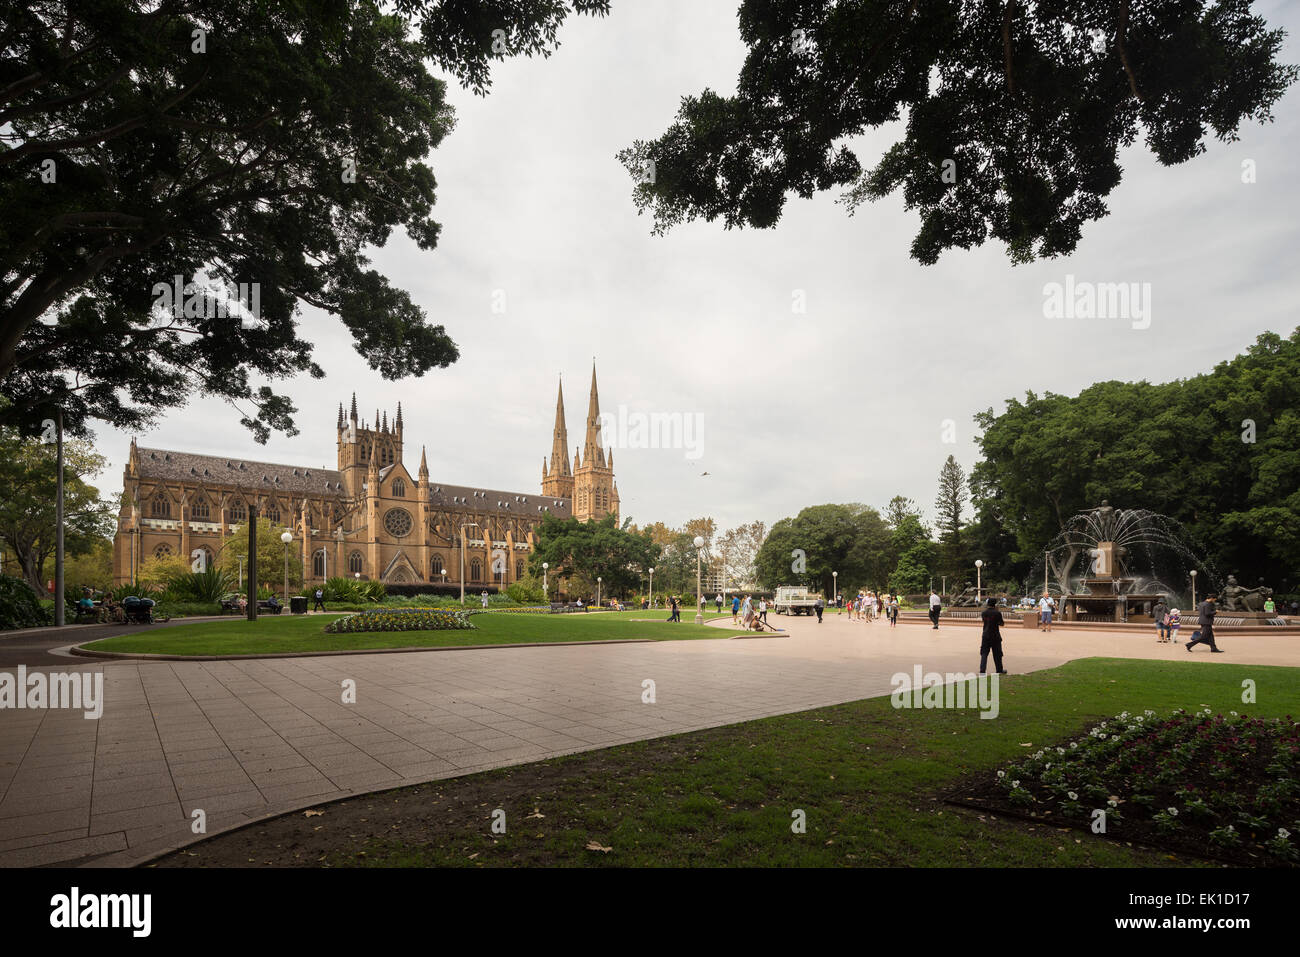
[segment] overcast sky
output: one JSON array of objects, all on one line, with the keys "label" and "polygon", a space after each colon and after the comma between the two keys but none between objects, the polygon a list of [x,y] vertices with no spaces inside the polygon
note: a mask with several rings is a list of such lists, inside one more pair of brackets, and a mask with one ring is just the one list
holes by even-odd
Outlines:
[{"label": "overcast sky", "polygon": [[[597,361],[602,409],[697,415],[703,426],[701,458],[688,460],[683,449],[617,450],[615,462],[623,513],[641,524],[710,515],[724,528],[759,518],[769,524],[810,504],[857,501],[881,507],[896,493],[912,496],[930,516],[940,467],[949,452],[968,470],[976,459],[972,414],[1030,390],[1073,394],[1099,379],[1163,381],[1197,374],[1244,350],[1262,330],[1288,334],[1296,324],[1300,132],[1294,91],[1279,103],[1273,125],[1245,127],[1239,144],[1210,143],[1206,154],[1180,167],[1161,169],[1140,145],[1123,157],[1124,181],[1110,196],[1111,216],[1088,227],[1073,257],[1013,268],[1000,244],[949,253],[928,268],[907,257],[918,222],[896,195],[847,215],[834,192],[790,202],[776,230],[741,232],[697,221],[656,239],[631,202],[631,182],[614,155],[637,138],[654,138],[672,121],[680,96],[710,87],[730,95],[745,51],[736,34],[736,0],[615,1],[611,17],[571,19],[552,58],[514,61],[497,68],[486,100],[452,86],[458,128],[430,158],[438,183],[439,248],[423,254],[401,235],[374,256],[375,264],[449,330],[463,356],[452,368],[401,382],[385,382],[356,355],[342,325],[308,309],[301,325],[328,377],[279,383],[297,405],[300,436],[257,446],[225,403],[202,400],[166,416],[140,444],[316,467],[335,465],[335,407],[355,391],[363,416],[404,404],[407,466],[414,471],[425,442],[433,481],[534,493],[550,448],[557,378],[564,376],[571,446],[581,444],[592,360]],[[1043,287],[1069,274],[1079,281],[1150,283],[1150,328],[1121,319],[1045,319]],[[119,491],[130,434],[101,427],[100,446],[111,462],[97,482],[107,494]],[[1282,60],[1299,62],[1300,4],[1263,2],[1255,10],[1290,33]],[[860,141],[859,158],[870,166],[899,133],[885,128]],[[1257,183],[1241,183],[1244,159],[1257,162]],[[791,312],[796,289],[806,295],[806,313]],[[504,290],[506,313],[492,313],[495,290]],[[956,422],[956,443],[943,442],[946,418]]]}]

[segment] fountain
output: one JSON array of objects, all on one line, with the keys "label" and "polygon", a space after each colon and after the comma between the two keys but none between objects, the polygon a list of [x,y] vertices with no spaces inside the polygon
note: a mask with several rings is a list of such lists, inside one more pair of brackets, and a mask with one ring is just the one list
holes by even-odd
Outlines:
[{"label": "fountain", "polygon": [[[1205,561],[1198,558],[1185,543],[1185,537],[1168,517],[1142,509],[1117,510],[1104,500],[1099,507],[1074,515],[1044,555],[1044,579],[1050,571],[1056,579],[1056,588],[1047,587],[1059,597],[1061,616],[1068,621],[1153,621],[1152,608],[1160,598],[1178,604],[1181,590],[1171,587],[1160,576],[1170,573],[1180,582],[1188,568],[1200,568],[1206,573],[1200,580],[1209,588],[1215,587],[1217,577]],[[1079,564],[1087,562],[1082,575],[1075,572]]]}]

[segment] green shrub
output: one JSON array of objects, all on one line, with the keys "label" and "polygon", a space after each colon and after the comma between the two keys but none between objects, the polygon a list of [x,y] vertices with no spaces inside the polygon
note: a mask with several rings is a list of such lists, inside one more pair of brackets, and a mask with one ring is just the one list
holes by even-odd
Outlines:
[{"label": "green shrub", "polygon": [[22,579],[0,575],[0,630],[7,629],[35,627],[51,624],[53,620],[53,614],[44,608],[31,588]]},{"label": "green shrub", "polygon": [[164,600],[184,602],[207,602],[216,603],[229,592],[234,584],[234,578],[225,570],[218,568],[210,568],[204,572],[199,573],[191,572],[179,575],[167,582]]},{"label": "green shrub", "polygon": [[540,603],[546,601],[546,595],[542,588],[542,584],[536,577],[528,576],[507,586],[506,593],[512,601],[521,604],[531,604]]}]

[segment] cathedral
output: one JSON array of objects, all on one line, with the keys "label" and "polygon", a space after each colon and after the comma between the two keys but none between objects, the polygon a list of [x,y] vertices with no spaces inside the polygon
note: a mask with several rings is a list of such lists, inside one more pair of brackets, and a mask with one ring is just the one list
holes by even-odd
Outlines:
[{"label": "cathedral", "polygon": [[588,521],[619,514],[619,494],[614,477],[612,452],[601,447],[597,384],[593,367],[584,443],[569,457],[562,384],[558,393],[551,457],[543,460],[541,494],[511,492],[440,483],[430,480],[426,448],[421,447],[418,471],[412,475],[404,461],[404,418],[400,402],[391,423],[386,411],[370,423],[358,419],[355,394],[347,414],[340,403],[336,426],[337,468],[322,469],[142,447],[133,438],[124,472],[124,493],[114,543],[114,582],[134,582],[145,558],[178,554],[213,565],[228,538],[255,508],[259,518],[287,528],[295,538],[290,547],[300,551],[307,585],[340,575],[394,584],[461,583],[475,590],[500,590],[525,576],[537,526],[546,514]]}]

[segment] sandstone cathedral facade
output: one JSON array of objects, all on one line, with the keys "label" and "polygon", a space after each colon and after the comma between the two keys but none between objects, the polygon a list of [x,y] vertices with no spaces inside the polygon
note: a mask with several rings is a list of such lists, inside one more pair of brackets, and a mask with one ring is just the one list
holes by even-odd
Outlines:
[{"label": "sandstone cathedral facade", "polygon": [[136,581],[142,562],[152,556],[177,555],[215,563],[226,541],[255,508],[258,518],[289,529],[295,539],[290,547],[300,552],[307,585],[340,575],[395,584],[460,583],[463,575],[466,588],[499,590],[525,576],[537,526],[546,514],[586,521],[619,514],[619,493],[614,477],[612,452],[601,445],[596,371],[593,367],[584,445],[576,448],[570,464],[562,387],[558,393],[551,456],[543,461],[540,495],[432,482],[424,446],[414,476],[404,460],[405,423],[400,402],[391,423],[386,411],[371,423],[358,419],[355,393],[348,414],[340,403],[336,425],[337,468],[322,469],[142,447],[132,440],[124,475],[124,495],[114,542],[114,581],[119,584]]}]

